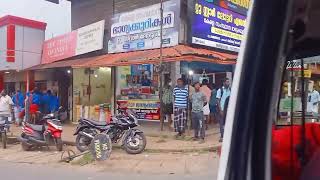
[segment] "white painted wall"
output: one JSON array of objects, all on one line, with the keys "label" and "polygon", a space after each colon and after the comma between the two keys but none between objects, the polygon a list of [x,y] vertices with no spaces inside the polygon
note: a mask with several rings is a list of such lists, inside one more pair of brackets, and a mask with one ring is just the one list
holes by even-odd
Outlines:
[{"label": "white painted wall", "polygon": [[13,70],[18,70],[18,71],[29,68],[36,65],[40,64],[41,60],[42,47],[45,37],[45,32],[42,30],[21,26],[16,25],[15,28],[15,62],[7,62],[6,59],[7,27],[5,26],[1,27],[0,30],[0,71]]}]

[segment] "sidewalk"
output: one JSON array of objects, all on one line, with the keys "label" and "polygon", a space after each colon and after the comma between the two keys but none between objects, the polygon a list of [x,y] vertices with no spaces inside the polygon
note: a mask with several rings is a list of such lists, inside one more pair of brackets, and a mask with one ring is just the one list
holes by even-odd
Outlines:
[{"label": "sidewalk", "polygon": [[[219,128],[214,126],[209,129],[206,133],[206,139],[204,144],[200,144],[196,141],[192,141],[193,131],[187,131],[185,139],[180,140],[176,140],[174,137],[176,133],[169,131],[167,127],[165,127],[164,131],[160,131],[159,123],[155,122],[141,122],[139,129],[143,131],[147,138],[147,142],[146,151],[151,152],[186,152],[209,151],[216,151],[219,146],[221,146],[221,143],[219,143]],[[67,124],[63,126],[63,131],[62,138],[65,143],[69,145],[74,145],[76,136],[73,136],[76,126],[75,124]],[[9,135],[16,136],[20,135],[21,131],[21,127],[16,127],[13,125],[9,134]]]}]

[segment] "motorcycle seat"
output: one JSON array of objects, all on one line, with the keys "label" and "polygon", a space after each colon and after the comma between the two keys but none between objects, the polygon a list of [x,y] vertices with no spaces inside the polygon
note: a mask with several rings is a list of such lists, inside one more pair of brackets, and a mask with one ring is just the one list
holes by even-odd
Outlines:
[{"label": "motorcycle seat", "polygon": [[88,119],[84,119],[82,120],[87,121],[92,124],[96,126],[107,126],[108,125],[107,122],[103,121],[103,122],[92,120]]},{"label": "motorcycle seat", "polygon": [[28,124],[29,127],[36,131],[41,131],[39,132],[45,131],[45,127],[42,125],[38,125]]}]

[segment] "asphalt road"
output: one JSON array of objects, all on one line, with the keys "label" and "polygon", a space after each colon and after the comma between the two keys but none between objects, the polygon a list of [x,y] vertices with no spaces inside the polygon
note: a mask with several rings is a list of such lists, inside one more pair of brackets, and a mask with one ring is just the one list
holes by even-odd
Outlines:
[{"label": "asphalt road", "polygon": [[59,179],[64,180],[117,180],[127,180],[125,179],[136,180],[172,180],[215,180],[215,176],[216,177],[214,173],[206,175],[197,176],[193,176],[169,174],[160,175],[142,174],[136,174],[134,175],[126,173],[121,174],[121,173],[102,172],[98,172],[93,169],[90,170],[86,169],[79,169],[73,168],[69,166],[52,166],[36,165],[24,163],[11,163],[0,160],[0,175],[1,179],[16,180],[55,180]]}]

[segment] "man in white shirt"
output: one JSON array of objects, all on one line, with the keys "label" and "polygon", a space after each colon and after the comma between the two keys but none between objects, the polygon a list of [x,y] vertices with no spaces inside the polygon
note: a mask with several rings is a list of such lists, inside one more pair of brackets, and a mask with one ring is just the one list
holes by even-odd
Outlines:
[{"label": "man in white shirt", "polygon": [[7,124],[9,120],[9,117],[11,117],[12,111],[12,107],[14,103],[13,102],[10,96],[8,95],[7,94],[5,90],[2,90],[0,96],[0,120],[5,120]]},{"label": "man in white shirt", "polygon": [[310,112],[316,115],[319,113],[319,109],[320,95],[318,91],[314,89],[312,90],[310,90],[312,91],[308,93],[307,106],[307,112]]}]

